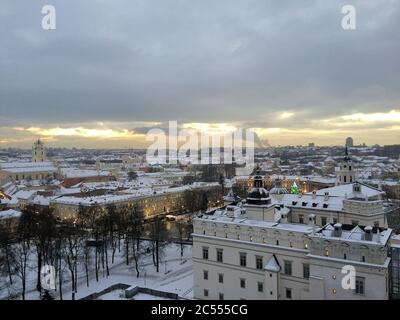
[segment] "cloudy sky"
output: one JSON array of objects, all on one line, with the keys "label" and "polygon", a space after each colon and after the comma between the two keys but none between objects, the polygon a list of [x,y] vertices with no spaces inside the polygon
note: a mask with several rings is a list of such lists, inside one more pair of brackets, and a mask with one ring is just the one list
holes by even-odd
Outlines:
[{"label": "cloudy sky", "polygon": [[[1,0],[0,8],[0,147],[29,147],[35,137],[42,137],[49,146],[84,147],[142,147],[146,145],[145,134],[149,128],[164,127],[169,120],[177,120],[182,127],[222,132],[236,128],[254,128],[260,139],[274,145],[303,144],[314,142],[320,145],[343,145],[345,137],[352,136],[356,143],[391,144],[400,142],[400,0],[343,1],[221,0],[99,0],[83,1],[49,0],[43,1]],[[56,30],[45,31],[41,27],[41,9],[47,3],[56,7]],[[356,7],[356,30],[343,30],[341,7],[347,3]]]}]

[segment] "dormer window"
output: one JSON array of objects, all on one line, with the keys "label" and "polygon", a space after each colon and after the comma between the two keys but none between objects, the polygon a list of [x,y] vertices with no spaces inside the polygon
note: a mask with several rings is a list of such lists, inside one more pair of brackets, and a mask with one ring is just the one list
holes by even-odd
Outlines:
[{"label": "dormer window", "polygon": [[307,206],[307,202],[302,202],[302,206],[304,207]]},{"label": "dormer window", "polygon": [[292,205],[294,206],[297,205],[297,201],[292,201]]},{"label": "dormer window", "polygon": [[318,203],[314,203],[313,202],[312,207],[315,207],[313,208],[317,207]]},{"label": "dormer window", "polygon": [[323,206],[323,208],[326,208],[324,209],[328,208],[328,203],[324,203]]}]

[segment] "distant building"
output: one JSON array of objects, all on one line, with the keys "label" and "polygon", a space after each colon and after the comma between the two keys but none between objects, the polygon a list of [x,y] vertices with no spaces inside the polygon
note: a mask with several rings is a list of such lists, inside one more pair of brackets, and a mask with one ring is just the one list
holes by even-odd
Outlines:
[{"label": "distant building", "polygon": [[353,138],[351,137],[347,137],[346,140],[345,146],[348,147],[353,147]]},{"label": "distant building", "polygon": [[0,185],[9,181],[34,180],[53,179],[57,172],[57,168],[50,162],[20,162],[0,163]]},{"label": "distant building", "polygon": [[180,187],[166,188],[158,190],[145,188],[137,190],[124,191],[122,190],[114,194],[107,194],[96,196],[85,196],[84,192],[76,194],[69,194],[50,199],[50,207],[54,208],[54,214],[60,219],[75,219],[81,207],[99,206],[100,212],[104,212],[108,206],[112,204],[119,208],[126,207],[131,208],[136,206],[142,209],[144,214],[145,218],[151,218],[163,214],[171,214],[175,215],[189,211],[187,207],[188,201],[186,191],[203,192],[207,195],[207,208],[211,208],[220,206],[222,198],[221,189],[219,183],[199,183]]},{"label": "distant building", "polygon": [[315,147],[315,143],[313,142],[312,142],[308,144],[308,147],[313,148]]},{"label": "distant building", "polygon": [[32,148],[32,162],[44,162],[46,158],[46,150],[43,142],[39,139],[38,140],[34,142],[34,144]]}]

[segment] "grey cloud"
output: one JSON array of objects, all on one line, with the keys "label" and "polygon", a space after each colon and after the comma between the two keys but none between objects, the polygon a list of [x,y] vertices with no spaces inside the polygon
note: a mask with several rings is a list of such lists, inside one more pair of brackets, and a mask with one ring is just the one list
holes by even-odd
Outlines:
[{"label": "grey cloud", "polygon": [[[41,123],[67,123],[97,121],[166,121],[172,119],[187,122],[258,122],[266,126],[277,126],[277,120],[272,117],[275,112],[287,110],[302,111],[301,115],[279,122],[279,126],[294,127],[308,126],[310,120],[357,112],[385,111],[399,108],[400,24],[400,2],[385,0],[377,2],[355,1],[249,1],[187,1],[173,0],[109,1],[101,0],[68,2],[59,0],[52,1],[57,10],[57,30],[44,32],[40,27],[40,9],[47,1],[2,0],[0,7],[2,48],[0,52],[0,117],[29,126]],[[340,28],[341,6],[349,3],[355,5],[357,10],[357,31],[345,31]]]}]

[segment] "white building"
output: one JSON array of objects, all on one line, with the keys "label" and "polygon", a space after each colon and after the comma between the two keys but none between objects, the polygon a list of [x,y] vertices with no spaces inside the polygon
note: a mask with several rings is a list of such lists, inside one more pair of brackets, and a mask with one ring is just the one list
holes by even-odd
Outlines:
[{"label": "white building", "polygon": [[[390,258],[388,254],[392,229],[385,228],[383,206],[380,192],[375,189],[355,183],[331,188],[327,193],[323,190],[305,195],[293,195],[277,188],[273,199],[260,183],[262,177],[254,176],[254,185],[243,208],[229,206],[224,210],[217,211],[212,215],[194,219],[193,246],[194,278],[194,297],[198,299],[266,299],[270,300],[287,299],[389,299],[389,273]],[[348,265],[355,268],[354,289],[342,287],[342,268]],[[370,221],[380,221],[373,227]],[[358,222],[352,225],[349,221]]]},{"label": "white building", "polygon": [[53,164],[52,162],[10,162],[6,163],[0,163],[0,185],[9,181],[34,180],[38,180],[49,179],[53,178],[57,172],[57,168]]},{"label": "white building", "polygon": [[[266,299],[270,300],[283,299],[389,299],[389,265],[390,259],[387,255],[391,229],[380,230],[369,227],[362,228],[357,226],[328,225],[317,229],[310,225],[277,223],[244,219],[240,217],[232,218],[224,214],[195,219],[193,239],[194,283],[194,297],[200,299]],[[354,290],[342,288],[341,283],[343,275],[341,271],[346,264],[355,267],[357,277],[356,282],[357,286]],[[340,235],[335,236],[335,227],[339,230]]]}]

